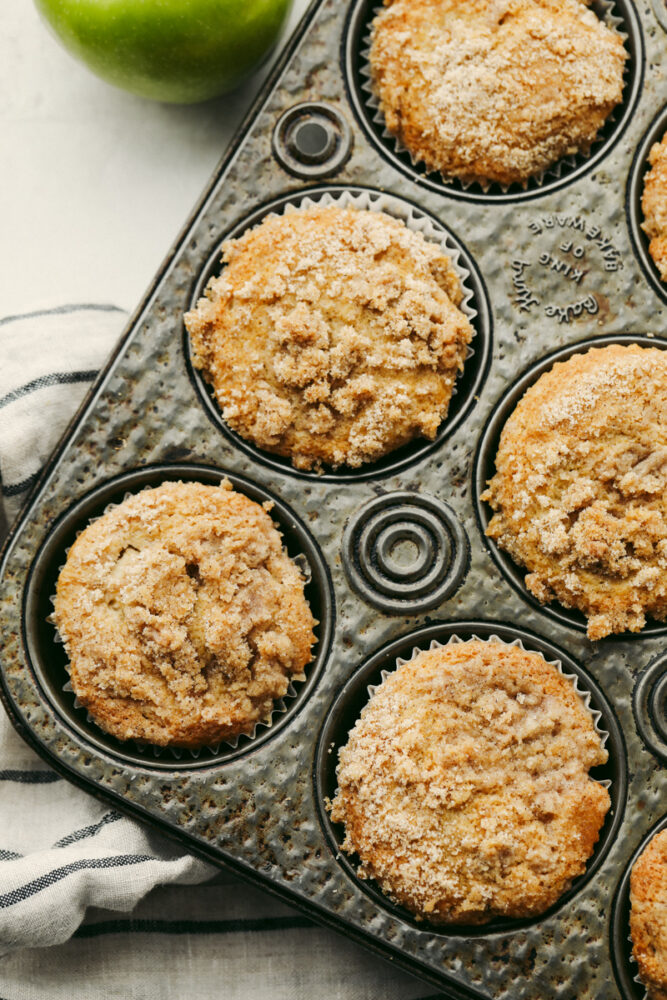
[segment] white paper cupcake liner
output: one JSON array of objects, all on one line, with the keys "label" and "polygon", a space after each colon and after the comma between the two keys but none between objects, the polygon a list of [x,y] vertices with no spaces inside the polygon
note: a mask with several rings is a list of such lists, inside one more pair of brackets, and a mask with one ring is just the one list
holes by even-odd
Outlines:
[{"label": "white paper cupcake liner", "polygon": [[[466,640],[453,633],[444,644],[434,639],[426,650],[414,645],[411,657],[397,657],[396,662],[396,669],[409,662],[422,653],[454,644],[464,644],[472,641],[488,644],[499,644],[509,647],[517,647],[525,652],[541,656],[545,663],[556,668],[559,673],[571,684],[583,705],[590,715],[593,721],[594,727],[600,739],[602,747],[605,748],[610,735],[602,726],[602,713],[591,707],[591,693],[582,685],[579,676],[565,671],[560,659],[548,660],[541,653],[525,647],[521,639],[517,638],[509,642],[494,634],[485,639],[474,634]],[[607,789],[611,788],[611,782],[608,778],[599,781],[592,779]],[[377,690],[379,685],[371,685],[367,689],[371,698]],[[381,675],[383,681],[394,671],[382,670]]]},{"label": "white paper cupcake liner", "polygon": [[631,965],[631,971],[633,969],[637,970],[632,978],[635,983],[639,986],[640,992],[641,1000],[649,1000],[648,992],[646,986],[642,981],[638,969],[638,964],[632,951],[634,943],[630,933],[628,933],[627,938],[630,945],[629,961]]},{"label": "white paper cupcake liner", "polygon": [[[178,761],[184,757],[197,760],[204,751],[213,756],[217,755],[224,746],[236,751],[242,738],[254,740],[258,732],[270,729],[277,717],[288,711],[289,702],[298,695],[298,689],[295,684],[306,683],[288,678],[287,692],[280,698],[275,700],[270,716],[257,722],[250,731],[238,734],[227,740],[223,740],[194,749],[171,747],[162,747],[132,739],[118,742],[125,743],[143,755],[151,755],[156,758],[168,756]],[[65,667],[68,678],[61,690],[73,697],[73,708],[86,711],[87,722],[105,733],[78,698],[71,684],[70,675],[70,662],[67,656]],[[299,553],[291,558],[301,572],[306,587],[312,580],[312,570],[305,553]],[[128,491],[124,494],[121,501],[107,504],[102,513],[88,519],[87,525],[93,524],[124,501],[152,487],[147,486],[135,492]],[[49,599],[54,610],[45,619],[54,629],[53,641],[57,644],[66,647],[66,643],[59,631],[55,618],[55,604],[56,596],[54,592]],[[58,577],[64,568],[64,563],[58,567]],[[282,537],[282,525],[276,525]],[[65,556],[69,555],[71,546],[65,550]],[[84,529],[76,532],[77,539]],[[111,734],[105,734],[114,739],[119,739]]]},{"label": "white paper cupcake liner", "polygon": [[[607,141],[608,135],[598,135],[591,144],[589,150],[563,157],[546,169],[520,182],[510,185],[505,185],[495,182],[466,181],[442,174],[429,168],[423,160],[417,157],[387,128],[379,100],[374,91],[370,58],[372,39],[372,26],[377,16],[384,8],[384,4],[380,3],[374,6],[362,37],[360,54],[362,62],[359,72],[364,81],[361,85],[361,97],[369,118],[379,130],[383,141],[398,155],[407,155],[415,172],[436,176],[444,187],[459,187],[467,193],[474,194],[477,190],[486,195],[499,192],[506,196],[515,185],[525,190],[530,187],[541,188],[545,183],[561,181],[564,170],[572,171],[585,162]],[[590,7],[605,24],[619,35],[630,57],[627,46],[628,34],[622,30],[623,19],[614,13],[615,0],[594,0]],[[609,115],[600,131],[607,130],[616,123],[618,111],[623,107],[623,100]],[[629,59],[627,59],[623,71],[623,95],[627,93]]]}]

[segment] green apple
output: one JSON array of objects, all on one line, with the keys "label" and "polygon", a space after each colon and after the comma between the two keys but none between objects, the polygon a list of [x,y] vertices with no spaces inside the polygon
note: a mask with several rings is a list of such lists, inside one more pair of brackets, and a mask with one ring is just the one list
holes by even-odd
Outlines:
[{"label": "green apple", "polygon": [[228,91],[257,66],[274,45],[293,0],[35,0],[36,6],[67,50],[107,82],[148,98],[175,103],[195,103]]}]

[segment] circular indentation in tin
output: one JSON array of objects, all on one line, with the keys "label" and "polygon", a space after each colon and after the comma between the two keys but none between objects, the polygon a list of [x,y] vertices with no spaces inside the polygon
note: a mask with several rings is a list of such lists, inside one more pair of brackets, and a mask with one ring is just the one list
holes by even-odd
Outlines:
[{"label": "circular indentation in tin", "polygon": [[652,121],[637,148],[629,174],[626,195],[626,210],[629,230],[634,250],[645,275],[656,294],[663,300],[667,300],[667,285],[661,280],[660,273],[649,252],[649,238],[642,228],[644,217],[641,204],[644,186],[645,175],[651,168],[648,158],[653,145],[661,140],[667,131],[667,106],[665,106]]},{"label": "circular indentation in tin", "polygon": [[417,180],[419,184],[459,199],[483,202],[512,202],[539,197],[573,182],[599,164],[621,137],[633,114],[642,91],[644,64],[644,45],[639,19],[631,0],[592,0],[591,6],[601,20],[616,28],[623,35],[628,56],[625,70],[622,102],[609,117],[599,132],[589,155],[579,154],[562,159],[545,171],[542,178],[529,178],[525,187],[517,183],[507,187],[494,183],[485,188],[480,183],[464,184],[458,180],[446,180],[438,173],[429,172],[424,163],[415,163],[410,154],[386,129],[383,117],[372,94],[368,50],[372,21],[382,6],[381,0],[357,0],[351,5],[345,29],[343,54],[346,80],[351,105],[366,135],[380,152],[395,168]]},{"label": "circular indentation in tin", "polygon": [[469,558],[469,543],[462,524],[448,505],[427,494],[402,491],[373,498],[356,512],[347,523],[343,537],[342,560],[351,586],[368,603],[384,612],[392,614],[413,614],[436,607],[449,597],[461,584],[467,571]]},{"label": "circular indentation in tin", "polygon": [[[328,571],[318,546],[306,528],[290,508],[266,489],[246,479],[209,466],[193,465],[160,465],[143,467],[105,482],[77,502],[54,524],[32,563],[24,595],[23,608],[23,639],[28,661],[46,698],[65,725],[91,749],[141,767],[170,771],[208,767],[233,759],[259,746],[286,725],[301,708],[315,686],[329,652],[334,620],[333,592]],[[258,726],[254,737],[240,736],[236,748],[222,743],[218,749],[203,748],[196,759],[189,751],[157,750],[155,757],[150,747],[138,748],[134,742],[125,743],[103,732],[75,702],[75,694],[69,689],[66,651],[49,619],[53,610],[51,600],[59,573],[70,547],[81,530],[93,519],[100,516],[109,505],[121,502],[128,492],[135,493],[166,481],[193,481],[216,485],[228,479],[236,490],[258,503],[271,502],[271,516],[278,526],[289,555],[298,562],[307,564],[305,593],[317,622],[314,658],[306,668],[306,681],[293,683],[293,695],[276,704],[270,724]]]},{"label": "circular indentation in tin", "polygon": [[417,580],[435,559],[435,547],[433,537],[423,526],[404,521],[384,527],[378,534],[376,541],[376,558],[379,569],[385,576],[398,580]]},{"label": "circular indentation in tin", "polygon": [[653,826],[643,839],[627,863],[620,880],[613,900],[610,927],[610,952],[615,975],[624,1000],[646,1000],[647,995],[645,987],[638,980],[638,967],[632,955],[632,945],[630,937],[630,883],[632,868],[652,838],[667,827],[667,815]]},{"label": "circular indentation in tin", "polygon": [[[616,837],[624,812],[627,793],[627,763],[625,745],[617,718],[605,695],[591,676],[561,649],[545,639],[527,631],[497,622],[461,621],[431,625],[412,632],[384,646],[359,667],[336,696],[327,713],[317,746],[315,775],[316,795],[322,825],[336,860],[349,878],[381,908],[401,920],[430,933],[464,937],[504,934],[538,923],[557,911],[580,891],[599,869]],[[599,721],[598,728],[608,734],[606,741],[609,759],[605,765],[590,770],[591,777],[608,785],[611,805],[584,874],[575,879],[569,890],[545,914],[529,919],[497,919],[484,926],[438,925],[416,920],[403,906],[392,903],[373,879],[360,879],[357,873],[359,858],[341,851],[345,832],[342,824],[332,822],[326,804],[334,799],[337,787],[336,771],[339,751],[348,741],[348,735],[369,699],[369,689],[382,683],[383,673],[395,670],[397,659],[410,660],[417,650],[427,650],[433,641],[445,646],[454,637],[463,640],[496,638],[505,643],[520,641],[524,649],[539,653],[548,661],[560,661],[564,675],[575,675],[580,694],[589,694],[589,710]]]},{"label": "circular indentation in tin", "polygon": [[302,102],[285,111],[276,124],[272,139],[272,147],[275,157],[284,168],[296,176],[306,178],[320,178],[334,174],[344,165],[350,155],[352,144],[352,133],[346,120],[337,108],[322,102]]},{"label": "circular indentation in tin", "polygon": [[335,144],[335,136],[332,129],[324,123],[313,120],[297,123],[289,142],[288,147],[293,154],[301,159],[305,163],[320,163],[329,156]]},{"label": "circular indentation in tin", "polygon": [[303,207],[320,203],[362,208],[368,205],[371,210],[385,211],[431,239],[436,235],[461,280],[464,296],[461,306],[474,328],[474,335],[463,371],[457,379],[447,415],[433,440],[418,438],[378,460],[355,469],[346,467],[321,473],[295,469],[289,459],[261,449],[232,430],[223,417],[212,389],[193,363],[190,338],[184,329],[184,350],[189,376],[211,420],[232,444],[253,459],[280,472],[318,481],[355,482],[387,476],[419,461],[439,448],[468,415],[478,398],[490,364],[492,341],[490,304],[481,274],[465,247],[443,223],[409,200],[364,187],[331,185],[313,188],[271,201],[246,217],[225,234],[209,257],[194,288],[189,308],[194,308],[212,278],[220,275],[222,269],[220,244],[226,240],[238,238],[246,231],[260,224],[267,215],[284,213],[289,207]]},{"label": "circular indentation in tin", "polygon": [[[556,363],[565,361],[576,354],[583,353],[591,348],[601,348],[611,344],[636,344],[643,347],[667,349],[667,340],[638,334],[625,335],[612,335],[584,340],[551,353],[532,365],[502,397],[495,406],[479,440],[473,461],[473,498],[478,523],[484,542],[504,577],[517,592],[537,610],[563,625],[587,632],[587,619],[580,611],[566,608],[555,601],[542,605],[525,586],[524,579],[528,570],[520,566],[485,533],[493,513],[491,507],[480,499],[495,471],[495,460],[501,433],[508,419],[527,390]],[[623,632],[622,638],[639,640],[667,634],[667,624],[649,620],[640,633]],[[618,641],[621,635],[613,634],[597,642]]]},{"label": "circular indentation in tin", "polygon": [[651,751],[667,764],[667,653],[651,663],[637,678],[633,694],[633,708],[637,729],[644,742]]}]

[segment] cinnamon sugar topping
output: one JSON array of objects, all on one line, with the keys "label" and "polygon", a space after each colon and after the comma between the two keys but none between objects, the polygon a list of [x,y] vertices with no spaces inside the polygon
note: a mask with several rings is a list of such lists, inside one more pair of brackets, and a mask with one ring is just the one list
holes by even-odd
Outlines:
[{"label": "cinnamon sugar topping", "polygon": [[538,174],[564,156],[588,150],[606,119],[622,98],[624,65],[627,55],[620,35],[601,22],[580,0],[385,0],[386,8],[375,18],[370,56],[374,87],[389,131],[399,138],[415,159],[446,176],[468,181],[513,183]]},{"label": "cinnamon sugar topping", "polygon": [[616,345],[593,350],[556,365],[528,390],[505,425],[496,458],[496,473],[483,497],[495,511],[486,533],[528,570],[526,585],[541,602],[558,599],[564,606],[577,608],[588,616],[588,636],[593,639],[624,630],[638,631],[645,625],[647,613],[660,620],[667,618],[667,354],[658,349]]},{"label": "cinnamon sugar topping", "polygon": [[345,824],[346,836],[343,848],[361,858],[360,875],[376,879],[385,892],[419,916],[440,923],[484,923],[496,916],[519,917],[539,914],[551,906],[584,870],[610,803],[608,791],[588,777],[589,769],[608,760],[591,717],[568,680],[540,656],[499,642],[469,641],[422,652],[386,678],[367,704],[340,754],[337,789],[331,819]]},{"label": "cinnamon sugar topping", "polygon": [[224,245],[224,269],[186,320],[197,364],[213,386],[225,419],[234,430],[264,449],[289,456],[298,469],[320,469],[323,465],[355,467],[380,457],[417,436],[433,438],[447,412],[456,377],[463,365],[473,328],[459,307],[462,299],[461,283],[441,249],[387,214],[329,206],[305,209],[266,218],[257,228]]}]

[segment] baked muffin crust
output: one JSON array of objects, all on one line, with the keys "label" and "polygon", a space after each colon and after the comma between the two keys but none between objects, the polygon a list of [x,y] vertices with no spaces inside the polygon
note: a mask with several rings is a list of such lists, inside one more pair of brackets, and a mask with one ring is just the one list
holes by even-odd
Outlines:
[{"label": "baked muffin crust", "polygon": [[526,917],[542,913],[555,903],[584,870],[610,804],[608,790],[588,777],[589,769],[608,760],[591,717],[569,681],[539,655],[497,642],[470,641],[424,651],[389,675],[375,691],[340,752],[337,793],[331,811],[332,820],[345,824],[344,850],[356,853],[362,861],[361,876],[375,878],[386,893],[418,916],[437,923],[483,924],[494,917]]},{"label": "baked muffin crust", "polygon": [[642,228],[650,239],[649,252],[659,271],[662,281],[667,280],[667,134],[660,142],[653,145],[649,154],[650,170],[645,176],[642,200],[642,209],[644,216]]},{"label": "baked muffin crust", "polygon": [[627,55],[620,35],[608,27],[579,0],[385,0],[386,7],[374,20],[370,56],[373,84],[388,129],[427,169],[467,182],[511,184],[539,174],[563,157],[588,150],[608,116],[622,98],[624,65]]},{"label": "baked muffin crust", "polygon": [[646,987],[649,1000],[667,1000],[667,830],[663,830],[653,837],[636,862],[631,873],[630,890],[631,911],[630,926],[634,957],[638,964],[641,979]]},{"label": "baked muffin crust", "polygon": [[230,427],[262,449],[290,457],[296,468],[321,470],[324,465],[356,467],[377,459],[420,435],[432,440],[447,412],[457,373],[462,369],[473,330],[459,306],[462,299],[461,282],[441,249],[397,219],[381,212],[320,206],[268,217],[256,228],[223,245],[223,274],[208,285],[207,294],[184,319],[191,338],[195,363],[213,387],[223,415]]},{"label": "baked muffin crust", "polygon": [[218,487],[191,482],[168,482],[130,497],[87,526],[73,543],[57,583],[54,618],[70,659],[71,686],[100,728],[122,740],[134,739],[160,746],[195,748],[252,731],[256,723],[269,719],[275,699],[286,694],[290,678],[303,679],[304,668],[311,659],[314,620],[304,596],[304,584],[299,571],[283,549],[281,538],[265,509],[224,484]]},{"label": "baked muffin crust", "polygon": [[496,457],[496,472],[483,496],[495,512],[486,532],[526,570],[525,586],[543,603],[556,599],[566,608],[577,608],[588,617],[588,638],[598,639],[612,633],[642,630],[648,614],[661,621],[667,618],[667,352],[653,348],[613,345],[574,356],[542,375],[521,400],[504,427]]}]

